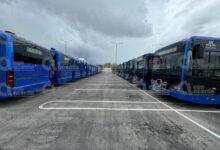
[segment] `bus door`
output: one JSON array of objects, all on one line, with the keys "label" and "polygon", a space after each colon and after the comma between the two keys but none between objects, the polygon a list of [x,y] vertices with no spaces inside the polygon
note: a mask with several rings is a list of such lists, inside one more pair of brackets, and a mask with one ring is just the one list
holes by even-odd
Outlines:
[{"label": "bus door", "polygon": [[61,60],[61,67],[62,65],[61,69],[62,73],[62,78],[63,76],[66,80],[70,80],[72,77],[71,62],[71,58],[65,55],[62,55]]},{"label": "bus door", "polygon": [[56,53],[55,52],[51,52],[50,57],[50,80],[52,84],[54,81],[56,71],[57,65]]},{"label": "bus door", "polygon": [[145,64],[146,64],[145,73],[145,77],[144,75],[145,79],[144,78],[146,85],[146,89],[149,90],[150,88],[152,76],[153,66],[153,58],[154,57],[151,56],[147,57]]}]

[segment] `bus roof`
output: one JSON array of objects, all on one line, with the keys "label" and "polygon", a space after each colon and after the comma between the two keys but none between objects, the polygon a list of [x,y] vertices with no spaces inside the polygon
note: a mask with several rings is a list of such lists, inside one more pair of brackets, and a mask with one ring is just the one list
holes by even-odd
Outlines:
[{"label": "bus roof", "polygon": [[154,56],[154,53],[146,53],[148,54],[144,54],[143,56],[147,57],[150,56],[148,57],[153,56]]},{"label": "bus roof", "polygon": [[220,39],[220,38],[215,37],[201,36],[192,36],[188,39],[196,39],[209,40],[215,40],[219,41]]},{"label": "bus roof", "polygon": [[157,50],[155,51],[158,52],[165,50],[164,49],[172,47],[172,46],[186,42],[188,40],[193,40],[197,39],[206,40],[211,40],[220,41],[220,38],[213,37],[201,36],[191,36],[191,37],[183,39],[183,40],[176,42],[164,47]]},{"label": "bus roof", "polygon": [[18,35],[12,35],[13,39],[19,42],[20,43],[27,44],[25,45],[35,46],[48,51],[50,50],[42,46],[31,41],[25,39],[25,38],[17,36]]}]

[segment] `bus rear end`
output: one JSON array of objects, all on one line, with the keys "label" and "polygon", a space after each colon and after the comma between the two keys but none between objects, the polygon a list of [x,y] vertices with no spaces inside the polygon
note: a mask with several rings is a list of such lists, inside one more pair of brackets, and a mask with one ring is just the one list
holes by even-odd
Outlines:
[{"label": "bus rear end", "polygon": [[5,32],[1,31],[0,32],[0,77],[0,98],[4,98],[12,96],[12,89],[14,86],[14,74],[12,66],[13,62],[12,58],[13,56],[13,42],[12,36],[11,36]]},{"label": "bus rear end", "polygon": [[52,56],[54,63],[55,61],[55,69],[52,81],[52,83],[57,85],[66,83],[66,82],[74,80],[73,79],[73,71],[72,62],[72,58],[66,55],[65,55],[58,51],[54,49],[51,49],[51,55],[54,55]]},{"label": "bus rear end", "polygon": [[1,32],[1,35],[4,35],[4,37],[1,41],[1,69],[0,74],[2,75],[1,82],[2,87],[0,97],[8,97],[26,94],[27,93],[31,93],[45,88],[50,85],[49,76],[49,63],[48,65],[49,54],[48,50],[37,45],[22,38],[20,38],[11,33]]}]

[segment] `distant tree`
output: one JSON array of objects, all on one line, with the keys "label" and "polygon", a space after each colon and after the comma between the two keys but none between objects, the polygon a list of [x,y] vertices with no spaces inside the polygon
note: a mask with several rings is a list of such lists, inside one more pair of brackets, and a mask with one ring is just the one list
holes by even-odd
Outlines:
[{"label": "distant tree", "polygon": [[111,68],[111,63],[107,63],[103,64],[103,67],[106,68]]},{"label": "distant tree", "polygon": [[114,68],[118,65],[115,64],[107,63],[103,64],[98,65],[101,66],[104,68]]}]

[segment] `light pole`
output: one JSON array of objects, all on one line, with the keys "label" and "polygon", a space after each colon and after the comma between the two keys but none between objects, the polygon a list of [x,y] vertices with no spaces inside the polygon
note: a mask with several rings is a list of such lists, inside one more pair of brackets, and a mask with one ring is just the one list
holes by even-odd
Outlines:
[{"label": "light pole", "polygon": [[65,50],[65,53],[67,53],[67,42],[72,42],[72,40],[63,40],[64,42],[65,48],[64,46]]},{"label": "light pole", "polygon": [[115,42],[117,43],[113,43],[115,44],[115,49],[116,47],[115,52],[115,64],[117,65],[118,51],[118,46],[124,43],[122,42]]}]

